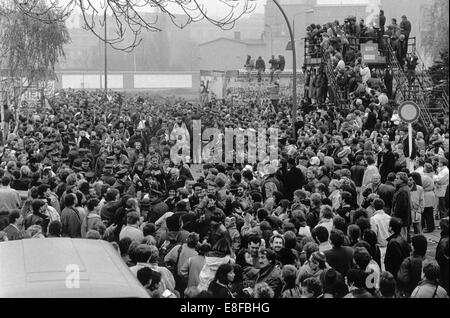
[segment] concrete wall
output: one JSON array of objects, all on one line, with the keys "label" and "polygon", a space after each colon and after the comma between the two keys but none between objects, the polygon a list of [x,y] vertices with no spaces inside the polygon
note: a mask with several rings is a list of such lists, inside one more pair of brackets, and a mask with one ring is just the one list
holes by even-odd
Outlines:
[{"label": "concrete wall", "polygon": [[[112,72],[112,74],[108,74],[108,88],[114,90],[123,91],[121,90],[134,91],[146,91],[154,93],[161,93],[167,95],[176,95],[188,98],[191,100],[197,99],[199,94],[200,80],[200,72],[156,72],[152,73],[148,72]],[[55,89],[102,89],[104,86],[104,75],[97,72],[67,72],[57,72],[57,80],[55,84]]]}]

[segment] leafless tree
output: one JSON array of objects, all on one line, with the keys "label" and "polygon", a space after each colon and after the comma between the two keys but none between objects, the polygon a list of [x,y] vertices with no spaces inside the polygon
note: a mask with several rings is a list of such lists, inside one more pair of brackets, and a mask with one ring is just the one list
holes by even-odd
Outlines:
[{"label": "leafless tree", "polygon": [[[116,49],[127,51],[131,51],[142,41],[141,32],[146,31],[158,32],[162,30],[158,23],[157,15],[149,15],[142,12],[152,10],[167,15],[177,27],[183,28],[194,22],[205,20],[222,29],[228,30],[233,28],[237,20],[244,15],[252,12],[256,7],[256,0],[46,0],[47,8],[57,9],[60,15],[52,17],[62,21],[75,12],[80,10],[84,23],[84,28],[90,31],[101,40],[106,42]],[[13,0],[24,14],[45,22],[50,22],[45,10],[38,10],[38,4],[45,0]],[[104,32],[100,32],[104,26],[105,14],[111,17],[106,21],[113,24],[114,34],[108,34],[106,39]],[[222,17],[214,17],[207,12],[210,5],[221,5]],[[175,14],[175,10],[183,14]]]},{"label": "leafless tree", "polygon": [[4,78],[0,80],[1,90],[8,93],[10,99],[17,103],[18,99],[31,85],[39,85],[43,89],[48,80],[55,80],[55,67],[60,57],[64,57],[64,45],[71,40],[66,26],[61,17],[63,13],[54,8],[50,8],[41,2],[36,4],[35,9],[41,11],[41,19],[34,19],[20,10],[12,0],[5,0],[0,3],[0,68],[2,69]]}]

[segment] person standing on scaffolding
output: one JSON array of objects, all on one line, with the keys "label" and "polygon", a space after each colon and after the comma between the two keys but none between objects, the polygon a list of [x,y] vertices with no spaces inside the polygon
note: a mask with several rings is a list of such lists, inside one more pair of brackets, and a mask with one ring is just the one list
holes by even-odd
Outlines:
[{"label": "person standing on scaffolding", "polygon": [[250,82],[251,79],[251,73],[253,70],[255,66],[254,61],[252,60],[250,55],[247,55],[247,57],[245,65],[244,64],[245,69],[248,73],[248,78]]},{"label": "person standing on scaffolding", "polygon": [[385,30],[386,18],[384,14],[384,10],[380,10],[379,17],[379,22],[378,37],[378,41],[380,48],[381,51],[385,50],[384,49],[383,44],[384,46],[383,40],[383,36],[385,32]]},{"label": "person standing on scaffolding", "polygon": [[257,60],[255,65],[258,72],[258,82],[261,82],[262,80],[261,76],[262,72],[265,72],[265,67],[266,69],[265,63],[261,56],[259,56]]},{"label": "person standing on scaffolding", "polygon": [[410,87],[414,84],[415,80],[415,71],[416,67],[418,64],[418,58],[414,51],[413,51],[409,57],[407,57],[406,62],[407,72],[408,84]]},{"label": "person standing on scaffolding", "polygon": [[273,78],[274,72],[278,69],[279,61],[275,59],[274,55],[272,55],[272,57],[269,61],[271,73],[270,72],[271,78],[270,82],[272,83],[273,82]]},{"label": "person standing on scaffolding", "polygon": [[285,67],[285,59],[283,55],[279,55],[279,57],[278,62],[279,60],[278,67],[278,76],[277,76],[279,80],[279,74],[284,71]]},{"label": "person standing on scaffolding", "polygon": [[404,44],[403,42],[404,47],[403,48],[405,53],[407,53],[408,49],[408,42],[412,27],[410,22],[405,15],[402,16],[402,20],[400,23],[400,31],[405,37]]}]

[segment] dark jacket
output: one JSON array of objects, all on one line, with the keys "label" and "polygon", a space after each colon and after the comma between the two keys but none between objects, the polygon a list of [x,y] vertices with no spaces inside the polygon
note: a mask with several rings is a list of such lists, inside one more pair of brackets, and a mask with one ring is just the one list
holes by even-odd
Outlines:
[{"label": "dark jacket", "polygon": [[421,281],[423,258],[424,257],[416,255],[412,255],[403,260],[397,275],[398,285],[399,290],[405,295],[409,297],[413,291]]},{"label": "dark jacket", "polygon": [[387,239],[388,243],[384,262],[386,271],[388,271],[395,277],[397,277],[398,272],[403,261],[403,260],[409,256],[411,248],[407,241],[400,234],[396,235],[395,234]]},{"label": "dark jacket", "polygon": [[158,199],[157,201],[153,202],[149,212],[148,215],[148,222],[153,223],[154,223],[163,215],[167,212],[169,212],[169,208],[167,204],[163,202]]},{"label": "dark jacket", "polygon": [[343,246],[338,248],[334,247],[331,249],[324,252],[326,259],[327,263],[337,271],[344,276],[346,276],[348,272],[353,266],[353,249],[347,246]]},{"label": "dark jacket", "polygon": [[391,183],[390,182],[386,182],[386,183],[380,185],[377,191],[377,193],[380,197],[385,203],[385,207],[384,209],[387,214],[391,214],[392,205],[392,201],[396,190],[395,186]]},{"label": "dark jacket", "polygon": [[350,168],[351,173],[351,177],[352,179],[355,183],[357,187],[361,187],[362,183],[362,182],[366,168],[365,166],[357,165],[355,165]]},{"label": "dark jacket", "polygon": [[277,187],[277,191],[282,192],[283,192],[284,185],[282,183],[278,178],[276,178],[275,174],[271,174],[273,175],[268,175],[264,181],[262,182],[261,189],[265,190],[265,184],[269,182],[273,182],[276,186]]},{"label": "dark jacket", "polygon": [[[402,141],[404,154],[407,159],[409,156],[409,142],[408,137]],[[414,140],[413,139],[412,146],[412,150],[410,159],[414,160],[416,158],[417,154],[417,146]]]},{"label": "dark jacket", "polygon": [[401,21],[400,24],[401,34],[404,34],[408,38],[411,32],[411,24],[409,20],[404,20],[406,21]]},{"label": "dark jacket", "polygon": [[101,218],[103,221],[107,221],[107,226],[111,225],[113,221],[113,219],[117,209],[120,207],[120,202],[114,201],[109,201],[101,208],[100,213]]},{"label": "dark jacket", "polygon": [[388,174],[395,171],[395,157],[393,152],[391,151],[387,151],[389,152],[384,153],[382,157],[382,163],[380,167],[380,171],[381,179],[382,182],[385,182],[386,179]]},{"label": "dark jacket", "polygon": [[260,269],[255,281],[255,283],[258,283],[265,282],[271,287],[274,292],[274,298],[279,298],[283,285],[281,270],[277,265],[271,265],[265,268],[261,269]]},{"label": "dark jacket", "polygon": [[31,179],[29,178],[20,178],[16,180],[13,180],[11,183],[11,188],[20,191],[25,191],[29,190],[31,182]]},{"label": "dark jacket", "polygon": [[263,71],[265,71],[265,67],[266,68],[264,60],[262,58],[258,58],[256,61],[255,67],[257,70],[261,69]]},{"label": "dark jacket", "polygon": [[229,288],[223,285],[218,283],[216,280],[214,280],[209,284],[208,291],[210,291],[212,293],[212,297],[215,298],[233,298],[232,294]]},{"label": "dark jacket", "polygon": [[285,193],[286,197],[288,200],[292,200],[294,191],[298,189],[301,189],[306,183],[305,178],[302,172],[299,168],[295,167],[294,167],[286,172],[284,185],[285,189]]},{"label": "dark jacket", "polygon": [[379,18],[379,25],[381,30],[384,30],[386,22],[386,16],[382,15],[380,15]]},{"label": "dark jacket", "polygon": [[78,211],[77,212],[76,208],[71,207],[68,207],[64,208],[61,214],[62,232],[62,236],[66,237],[75,238],[81,238],[81,227],[82,221]]},{"label": "dark jacket", "polygon": [[392,216],[396,217],[401,219],[403,223],[403,226],[411,226],[411,198],[409,186],[405,184],[400,185],[402,186],[397,186],[397,189],[393,197],[392,206]]},{"label": "dark jacket", "polygon": [[449,294],[449,275],[450,271],[449,266],[449,258],[445,256],[445,247],[447,243],[448,245],[449,239],[449,235],[441,237],[441,238],[437,246],[436,251],[436,260],[438,263],[440,267],[440,284]]}]

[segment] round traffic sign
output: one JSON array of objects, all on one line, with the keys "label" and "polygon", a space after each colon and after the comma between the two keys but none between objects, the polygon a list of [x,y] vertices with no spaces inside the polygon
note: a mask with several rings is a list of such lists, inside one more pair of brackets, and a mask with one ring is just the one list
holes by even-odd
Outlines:
[{"label": "round traffic sign", "polygon": [[418,120],[418,119],[420,115],[420,110],[419,106],[415,103],[411,101],[405,101],[400,105],[398,110],[398,114],[401,120],[407,123],[412,123]]}]

